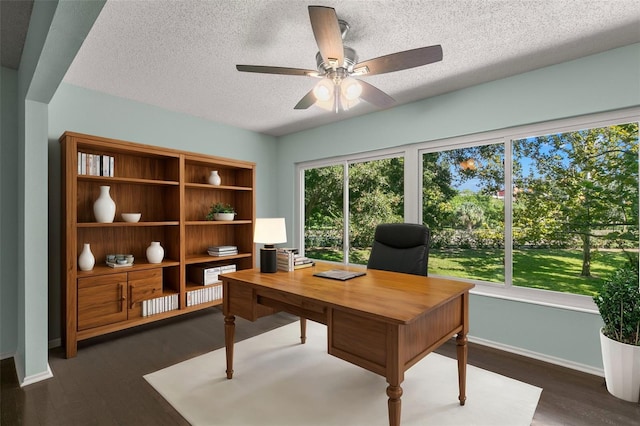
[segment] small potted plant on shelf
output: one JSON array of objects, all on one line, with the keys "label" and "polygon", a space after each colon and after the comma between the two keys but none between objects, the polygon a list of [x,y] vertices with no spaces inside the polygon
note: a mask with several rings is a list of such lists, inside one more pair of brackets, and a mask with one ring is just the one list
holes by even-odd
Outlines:
[{"label": "small potted plant on shelf", "polygon": [[638,261],[638,257],[630,256],[629,261],[622,267],[614,272],[605,282],[600,293],[593,298],[598,308],[605,326],[600,330],[600,337],[604,371],[607,389],[612,395],[624,400],[638,403],[640,398],[640,299]]},{"label": "small potted plant on shelf", "polygon": [[207,220],[226,221],[234,220],[236,213],[234,208],[229,204],[218,202],[211,205],[209,212],[207,215]]}]

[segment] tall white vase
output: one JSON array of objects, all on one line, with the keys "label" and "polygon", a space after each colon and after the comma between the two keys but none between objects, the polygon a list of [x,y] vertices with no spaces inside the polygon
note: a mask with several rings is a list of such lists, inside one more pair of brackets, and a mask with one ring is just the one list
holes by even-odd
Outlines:
[{"label": "tall white vase", "polygon": [[146,250],[146,256],[148,262],[154,264],[161,263],[163,259],[164,255],[164,250],[160,243],[160,242],[155,241],[150,244]]},{"label": "tall white vase", "polygon": [[116,207],[115,203],[110,196],[109,192],[111,187],[108,186],[100,186],[100,194],[98,198],[94,203],[93,208],[96,221],[100,223],[110,223],[114,221]]},{"label": "tall white vase", "polygon": [[90,249],[90,243],[84,243],[84,247],[78,259],[78,266],[80,270],[84,271],[88,271],[92,270],[95,264],[95,258],[92,253]]},{"label": "tall white vase", "polygon": [[221,178],[219,175],[218,171],[211,171],[210,175],[208,180],[210,184],[218,186],[221,184]]}]

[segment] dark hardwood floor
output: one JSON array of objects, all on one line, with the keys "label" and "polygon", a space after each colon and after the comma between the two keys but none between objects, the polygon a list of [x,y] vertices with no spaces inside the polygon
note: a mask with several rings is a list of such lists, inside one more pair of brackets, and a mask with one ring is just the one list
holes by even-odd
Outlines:
[{"label": "dark hardwood floor", "polygon": [[[50,350],[49,361],[54,377],[23,388],[18,385],[12,358],[1,361],[1,425],[58,425],[62,426],[83,425],[189,425],[144,379],[143,375],[224,346],[223,317],[218,307],[98,338],[80,343],[78,357],[65,360],[62,347]],[[469,364],[544,388],[532,425],[615,425],[640,425],[640,405],[621,401],[608,394],[602,378],[578,372],[478,345],[469,344]],[[253,323],[237,318],[236,339],[241,340],[297,320],[288,314],[278,314]],[[449,342],[437,351],[444,355],[455,357],[455,343]]]}]

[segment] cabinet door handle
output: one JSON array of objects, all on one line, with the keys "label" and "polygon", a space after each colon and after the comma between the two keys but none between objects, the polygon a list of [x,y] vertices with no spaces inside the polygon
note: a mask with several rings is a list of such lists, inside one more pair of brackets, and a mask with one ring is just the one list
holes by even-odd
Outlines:
[{"label": "cabinet door handle", "polygon": [[121,305],[121,311],[127,310],[126,309],[126,287],[125,289],[126,284],[125,282],[121,282],[120,284],[119,282],[120,287],[120,291],[121,299],[120,297]]},{"label": "cabinet door handle", "polygon": [[135,285],[130,283],[129,286],[129,293],[130,291],[129,298],[130,302],[129,305],[129,309],[133,309],[134,307],[135,302],[134,297],[134,293]]}]

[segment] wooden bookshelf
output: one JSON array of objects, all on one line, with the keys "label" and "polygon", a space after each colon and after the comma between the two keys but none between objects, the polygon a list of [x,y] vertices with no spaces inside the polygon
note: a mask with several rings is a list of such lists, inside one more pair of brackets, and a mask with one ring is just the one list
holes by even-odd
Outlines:
[{"label": "wooden bookshelf", "polygon": [[[187,281],[187,265],[199,263],[234,263],[238,270],[254,267],[253,229],[255,218],[255,167],[254,163],[69,132],[65,132],[60,138],[62,156],[62,309],[66,357],[77,356],[77,341],[221,304],[221,300],[186,307],[186,292],[197,285]],[[96,223],[93,212],[93,205],[103,185],[110,186],[110,195],[116,205],[116,215],[112,223]],[[168,294],[178,294],[178,307],[155,315],[141,316],[141,302]],[[88,173],[80,167],[80,153],[113,158],[112,166],[106,175]],[[206,221],[209,206],[216,202],[229,203],[235,207],[237,215],[233,221]],[[134,254],[134,265],[126,268],[112,268],[106,265],[106,254]],[[78,269],[78,257],[85,243],[89,243],[96,262],[91,272]],[[159,241],[166,252],[160,264],[147,263],[145,251],[151,241]],[[207,248],[214,245],[237,245],[239,254],[222,258],[207,255]],[[124,222],[119,215],[138,211],[143,215],[138,223]],[[223,182],[220,186],[209,185],[208,180],[211,170],[217,170]]]}]

